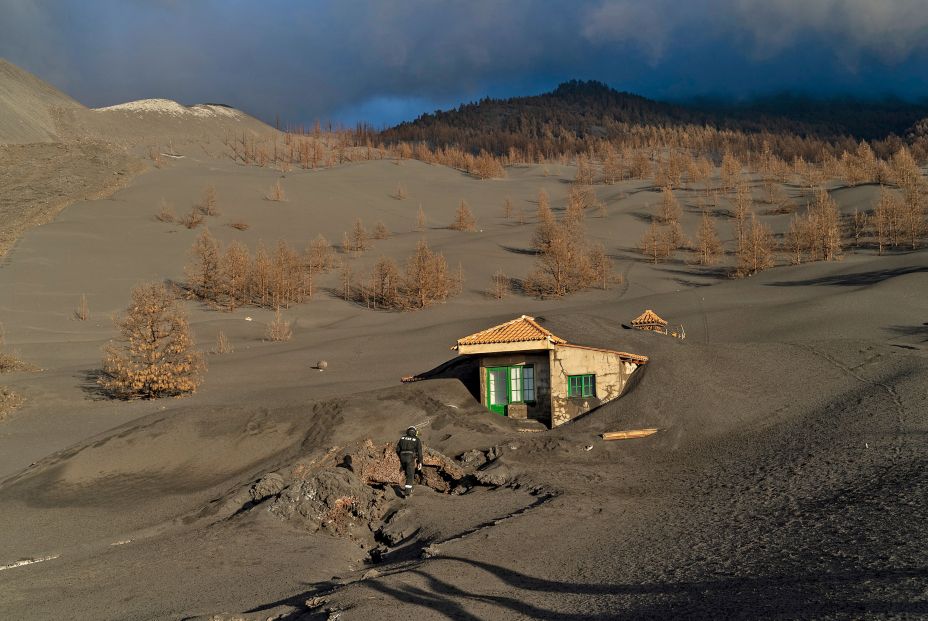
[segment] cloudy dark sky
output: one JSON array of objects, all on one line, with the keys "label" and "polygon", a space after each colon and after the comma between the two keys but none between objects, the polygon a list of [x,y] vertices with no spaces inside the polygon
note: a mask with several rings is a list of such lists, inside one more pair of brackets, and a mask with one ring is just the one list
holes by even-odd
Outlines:
[{"label": "cloudy dark sky", "polygon": [[0,55],[46,79],[88,106],[102,106],[139,98],[164,97],[187,103],[223,101],[272,122],[276,116],[291,122],[332,119],[349,123],[365,118],[380,126],[486,95],[501,96],[542,92],[569,78],[598,79],[616,88],[662,99],[714,96],[742,98],[788,90],[817,95],[898,96],[915,100],[928,97],[928,0],[422,0],[0,0]]}]

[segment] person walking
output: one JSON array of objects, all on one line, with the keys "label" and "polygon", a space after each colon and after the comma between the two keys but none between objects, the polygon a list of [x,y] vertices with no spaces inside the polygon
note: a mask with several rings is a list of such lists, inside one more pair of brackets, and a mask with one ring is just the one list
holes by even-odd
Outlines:
[{"label": "person walking", "polygon": [[416,471],[421,470],[423,455],[422,443],[418,436],[416,427],[410,425],[397,444],[397,451],[406,479],[404,489],[404,496],[410,496],[413,491],[413,485]]}]

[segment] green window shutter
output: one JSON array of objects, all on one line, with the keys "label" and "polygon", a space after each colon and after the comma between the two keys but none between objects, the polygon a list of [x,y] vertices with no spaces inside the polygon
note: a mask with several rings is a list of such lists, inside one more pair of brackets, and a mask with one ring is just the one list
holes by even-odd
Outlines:
[{"label": "green window shutter", "polygon": [[590,397],[595,397],[596,392],[595,387],[595,374],[585,374],[583,375],[576,375],[568,376],[568,397],[579,397],[583,398]]}]

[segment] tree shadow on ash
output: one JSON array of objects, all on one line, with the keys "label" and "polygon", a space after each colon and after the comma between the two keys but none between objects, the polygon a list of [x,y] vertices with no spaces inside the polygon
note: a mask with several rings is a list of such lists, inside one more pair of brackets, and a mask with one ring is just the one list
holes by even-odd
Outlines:
[{"label": "tree shadow on ash", "polygon": [[693,266],[688,269],[675,269],[668,267],[659,270],[663,272],[674,275],[673,280],[684,286],[695,287],[702,287],[709,286],[716,283],[703,281],[693,280],[693,278],[706,278],[711,279],[717,282],[731,279],[731,272],[730,268],[722,267],[711,267]]},{"label": "tree shadow on ash", "polygon": [[93,401],[113,399],[113,395],[100,384],[100,380],[106,377],[104,370],[99,368],[85,371],[78,376],[80,389]]},{"label": "tree shadow on ash", "polygon": [[516,254],[533,256],[537,256],[539,253],[536,249],[532,248],[524,248],[508,246],[502,244],[498,247],[508,252]]},{"label": "tree shadow on ash", "polygon": [[[858,570],[823,573],[797,573],[721,578],[695,581],[604,584],[587,584],[538,578],[493,564],[459,557],[438,556],[432,562],[457,562],[486,572],[512,589],[505,595],[497,588],[486,594],[473,592],[424,571],[420,563],[408,564],[364,582],[364,586],[405,604],[414,605],[449,618],[476,621],[483,618],[465,609],[469,603],[489,605],[524,618],[579,620],[583,619],[650,618],[718,618],[741,619],[841,616],[864,618],[880,615],[928,615],[928,600],[923,596],[928,584],[928,567]],[[294,612],[279,618],[293,621],[328,618],[320,605],[309,607],[306,600],[329,592],[338,585],[328,583],[297,596],[253,609],[248,613],[260,612],[281,605],[295,606]],[[547,609],[531,601],[531,593],[594,598],[595,605],[589,606],[604,612],[568,612]],[[425,581],[424,587],[405,584],[387,584],[379,578],[398,574],[413,575]],[[568,605],[576,610],[589,610],[579,600]]]},{"label": "tree shadow on ash", "polygon": [[904,325],[890,326],[886,329],[900,336],[919,337],[924,337],[921,342],[928,342],[928,321],[920,325]]},{"label": "tree shadow on ash", "polygon": [[848,274],[842,274],[802,280],[772,282],[767,286],[780,286],[784,287],[797,286],[822,285],[853,286],[860,286],[873,285],[897,277],[915,273],[928,272],[928,267],[920,266],[909,266],[900,268],[884,270],[878,270]]}]

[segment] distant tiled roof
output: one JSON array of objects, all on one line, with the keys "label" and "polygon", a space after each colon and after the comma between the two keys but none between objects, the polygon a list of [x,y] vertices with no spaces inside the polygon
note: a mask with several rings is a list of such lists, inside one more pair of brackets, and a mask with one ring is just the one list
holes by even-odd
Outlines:
[{"label": "distant tiled roof", "polygon": [[535,322],[533,317],[522,315],[521,317],[462,338],[457,341],[457,346],[508,343],[545,340],[555,344],[563,344],[567,341],[556,336]]},{"label": "distant tiled roof", "polygon": [[631,322],[631,325],[635,326],[642,325],[667,325],[668,322],[660,317],[651,309],[647,309],[638,317]]}]

